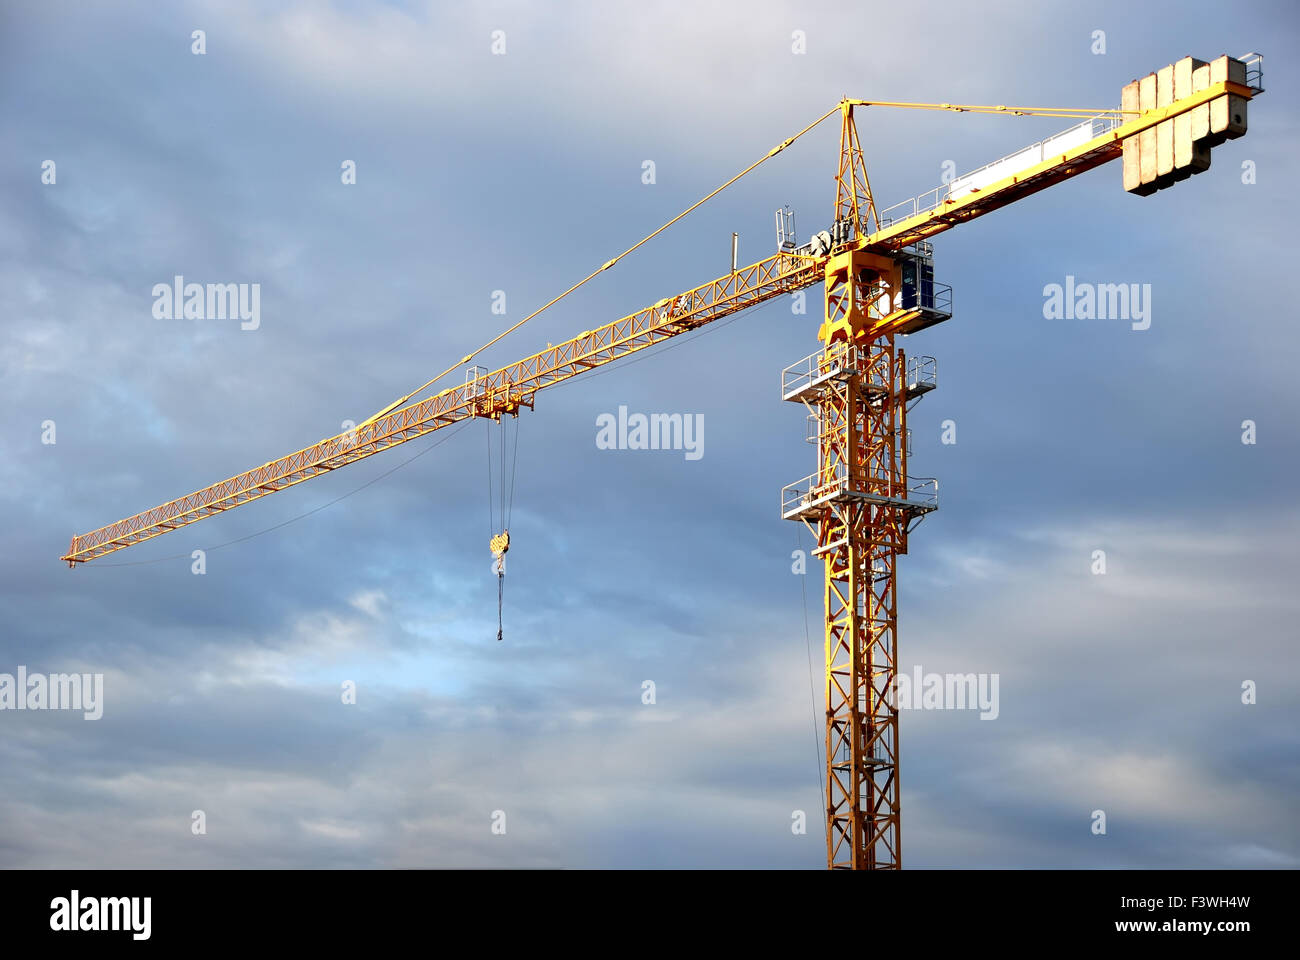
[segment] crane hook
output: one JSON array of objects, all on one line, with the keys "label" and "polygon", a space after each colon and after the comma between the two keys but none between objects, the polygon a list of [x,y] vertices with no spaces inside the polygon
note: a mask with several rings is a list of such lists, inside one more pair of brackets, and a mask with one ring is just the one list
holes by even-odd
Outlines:
[{"label": "crane hook", "polygon": [[498,643],[503,640],[503,584],[505,568],[505,555],[509,548],[509,535],[508,530],[503,530],[501,534],[496,534],[490,539],[489,546],[495,558],[495,567],[498,577],[498,609],[499,625],[497,639]]}]

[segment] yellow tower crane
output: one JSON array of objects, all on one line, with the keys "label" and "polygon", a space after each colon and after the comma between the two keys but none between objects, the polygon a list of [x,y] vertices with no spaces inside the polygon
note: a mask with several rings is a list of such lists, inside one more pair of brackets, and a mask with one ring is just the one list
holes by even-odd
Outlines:
[{"label": "yellow tower crane", "polygon": [[[812,475],[782,489],[781,515],[809,526],[825,571],[825,731],[827,863],[830,868],[893,869],[901,865],[895,566],[916,523],[938,506],[937,480],[912,476],[908,470],[907,415],[909,406],[936,386],[932,357],[906,357],[897,339],[951,318],[951,288],[934,282],[931,237],[1103,164],[1122,157],[1124,189],[1143,196],[1208,168],[1211,147],[1246,133],[1247,102],[1262,91],[1262,59],[1252,54],[1204,62],[1188,56],[1124,87],[1120,109],[1090,110],[909,103],[847,99],[657,230],[447,370],[349,431],[73,539],[63,559],[72,567],[164,534],[472,417],[498,420],[533,405],[538,391],[778,296],[823,284],[826,304],[818,351],[782,372],[782,398],[806,405],[816,426],[817,461]],[[464,384],[427,393],[433,384],[632,252],[837,112],[841,122],[835,210],[831,226],[798,246],[789,212],[777,211],[777,253],[492,372],[472,366]],[[884,107],[1071,118],[1080,121],[1061,133],[896,206],[877,212],[855,124],[857,108]],[[509,536],[503,529],[490,544],[500,574]]]}]

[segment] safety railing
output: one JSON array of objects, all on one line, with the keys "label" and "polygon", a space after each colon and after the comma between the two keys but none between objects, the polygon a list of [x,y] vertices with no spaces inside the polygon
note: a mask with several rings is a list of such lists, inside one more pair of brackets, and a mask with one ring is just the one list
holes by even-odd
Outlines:
[{"label": "safety railing", "polygon": [[914,285],[910,284],[897,291],[891,297],[886,288],[879,284],[872,284],[867,290],[867,299],[880,319],[897,310],[918,308],[951,316],[952,310],[953,294],[951,285],[938,283],[931,280],[926,280]]},{"label": "safety railing", "polygon": [[1124,122],[1124,114],[1118,111],[1106,111],[1052,136],[985,165],[922,194],[894,205],[880,212],[879,221],[882,228],[887,227],[894,222],[927,213],[952,200],[1023,170],[1116,128]]},{"label": "safety railing", "polygon": [[783,399],[793,399],[816,382],[854,370],[859,354],[857,350],[846,345],[837,344],[829,351],[819,350],[783,369],[781,376],[781,391]]},{"label": "safety railing", "polygon": [[[781,393],[783,399],[794,400],[818,382],[837,376],[865,375],[864,386],[868,392],[874,394],[891,392],[889,365],[884,355],[874,363],[860,347],[837,343],[828,351],[817,351],[783,369],[781,376]],[[937,388],[937,360],[929,356],[908,357],[904,388],[910,395],[924,393]],[[930,300],[937,304],[946,304],[950,309],[951,299],[950,287],[945,297],[937,295]]]},{"label": "safety railing", "polygon": [[823,503],[842,497],[852,497],[882,504],[901,507],[924,513],[938,508],[938,482],[936,478],[910,478],[905,487],[887,480],[869,480],[850,489],[849,479],[842,469],[829,478],[818,472],[782,488],[781,497],[782,518],[791,519]]},{"label": "safety railing", "polygon": [[1246,65],[1246,85],[1252,88],[1255,93],[1261,93],[1265,91],[1262,85],[1262,55],[1252,52],[1237,58]]},{"label": "safety railing", "polygon": [[951,315],[953,299],[952,286],[947,284],[933,283],[931,290],[929,284],[922,283],[918,292],[917,304],[920,308]]},{"label": "safety railing", "polygon": [[466,376],[462,394],[462,402],[469,402],[474,399],[486,396],[487,378],[488,368],[476,365],[466,368]]},{"label": "safety railing", "polygon": [[934,357],[924,356],[914,356],[908,358],[906,378],[906,390],[910,393],[923,393],[935,389],[937,385],[937,362]]}]

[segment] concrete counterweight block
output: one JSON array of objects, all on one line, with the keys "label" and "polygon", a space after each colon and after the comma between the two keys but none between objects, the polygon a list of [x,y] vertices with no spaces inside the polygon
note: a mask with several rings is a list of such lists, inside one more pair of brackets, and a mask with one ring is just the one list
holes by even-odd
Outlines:
[{"label": "concrete counterweight block", "polygon": [[[1141,182],[1144,188],[1149,187],[1148,193],[1156,189],[1157,171],[1157,129],[1153,127],[1138,133]],[[1156,109],[1157,75],[1153,73],[1139,80],[1139,109],[1143,111]]]},{"label": "concrete counterweight block", "polygon": [[[1210,148],[1208,144],[1194,142],[1193,133],[1193,116],[1196,110],[1175,117],[1173,142],[1174,152],[1174,180],[1181,180],[1210,167]],[[1194,75],[1198,69],[1207,68],[1208,64],[1188,56],[1174,63],[1174,99],[1181,99],[1191,96],[1195,91]],[[1208,68],[1205,72],[1208,78]]]},{"label": "concrete counterweight block", "polygon": [[[1174,166],[1174,120],[1164,120],[1156,126],[1157,180],[1159,188],[1171,185]],[[1157,72],[1156,108],[1170,107],[1174,99],[1174,69],[1171,63]]]},{"label": "concrete counterweight block", "polygon": [[[1210,134],[1213,144],[1244,135],[1247,129],[1247,103],[1244,98],[1226,93],[1210,102]],[[1226,56],[1222,56],[1210,63],[1210,84],[1227,81],[1245,85],[1246,80],[1246,67],[1242,61]]]},{"label": "concrete counterweight block", "polygon": [[[1154,186],[1143,186],[1140,153],[1140,135],[1125,137],[1122,146],[1123,182],[1124,190],[1144,195],[1153,192]],[[1133,119],[1135,115],[1126,111],[1135,111],[1140,109],[1139,81],[1135,80],[1123,87],[1121,100],[1124,122]],[[1205,122],[1208,133],[1208,106],[1207,104]],[[1205,74],[1208,80],[1208,67]]]}]

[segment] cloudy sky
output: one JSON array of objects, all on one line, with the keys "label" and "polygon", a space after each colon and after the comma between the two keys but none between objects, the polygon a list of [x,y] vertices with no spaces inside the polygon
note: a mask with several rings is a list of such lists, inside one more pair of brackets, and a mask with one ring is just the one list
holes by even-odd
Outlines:
[{"label": "cloudy sky", "polygon": [[[58,561],[70,538],[339,432],[425,381],[680,211],[842,98],[1098,107],[1117,105],[1122,84],[1185,55],[1264,53],[1266,95],[1250,106],[1250,134],[1215,149],[1210,171],[1146,199],[1125,194],[1114,163],[936,239],[936,275],[954,287],[955,318],[906,341],[907,352],[937,356],[940,387],[913,411],[913,474],[939,476],[943,499],[900,563],[900,658],[905,669],[999,675],[1000,715],[912,710],[901,719],[904,865],[915,867],[1292,867],[1300,864],[1300,672],[1296,666],[1300,356],[1293,279],[1298,14],[1288,3],[1143,5],[939,4],[846,12],[842,4],[53,3],[8,3],[0,17],[0,175],[0,479],[0,671],[103,673],[103,718],[62,711],[0,712],[0,865],[14,867],[820,867],[821,577],[790,572],[801,530],[778,517],[778,490],[814,468],[800,406],[780,402],[778,371],[816,348],[817,307],[796,316],[785,299],[544,394],[520,420],[504,642],[497,644],[485,421],[447,431],[72,571]],[[829,124],[483,356],[491,368],[722,274],[737,230],[745,263],[773,252],[772,210],[791,203],[804,237],[833,211],[836,130]],[[877,201],[887,206],[1061,129],[1067,121],[871,110],[858,120]],[[596,448],[596,417],[618,409],[703,415],[705,456]],[[1044,287],[1064,280],[1151,285],[1152,323],[1044,319]],[[260,285],[261,323],[155,317],[152,287],[174,278]]]}]

